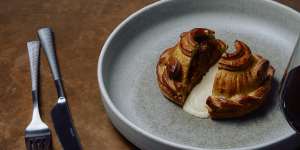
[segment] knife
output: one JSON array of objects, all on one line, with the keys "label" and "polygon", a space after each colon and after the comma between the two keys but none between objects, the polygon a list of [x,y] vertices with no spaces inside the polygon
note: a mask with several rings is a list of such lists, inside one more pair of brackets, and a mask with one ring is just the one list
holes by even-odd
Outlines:
[{"label": "knife", "polygon": [[54,38],[52,30],[48,27],[46,27],[38,30],[38,36],[41,42],[41,44],[46,54],[51,70],[54,81],[55,79],[55,84],[57,91],[58,96],[58,100],[51,112],[52,121],[53,121],[56,132],[59,138],[59,140],[64,150],[81,150],[82,148],[78,136],[74,127],[73,122],[64,91],[61,77],[58,64],[56,58],[55,48],[54,43]]}]

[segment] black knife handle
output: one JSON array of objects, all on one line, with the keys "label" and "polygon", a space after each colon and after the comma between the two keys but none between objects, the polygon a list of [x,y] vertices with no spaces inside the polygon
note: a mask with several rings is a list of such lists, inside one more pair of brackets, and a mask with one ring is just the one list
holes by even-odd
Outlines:
[{"label": "black knife handle", "polygon": [[46,54],[51,70],[53,77],[54,78],[57,91],[59,97],[65,97],[64,91],[63,88],[63,84],[62,84],[60,72],[56,57],[55,49],[55,45],[54,36],[52,31],[51,28],[47,27],[45,27],[38,30],[38,36],[41,42],[41,44]]}]

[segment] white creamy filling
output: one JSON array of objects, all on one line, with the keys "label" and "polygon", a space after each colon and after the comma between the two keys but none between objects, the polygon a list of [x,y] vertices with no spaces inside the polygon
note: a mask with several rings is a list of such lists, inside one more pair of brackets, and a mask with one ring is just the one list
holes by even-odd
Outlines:
[{"label": "white creamy filling", "polygon": [[193,88],[186,101],[183,107],[183,110],[197,117],[203,118],[207,118],[210,116],[209,115],[206,103],[207,98],[212,95],[213,84],[214,82],[214,78],[217,72],[218,66],[216,63],[214,66],[212,66],[202,79],[200,83],[199,83]]}]

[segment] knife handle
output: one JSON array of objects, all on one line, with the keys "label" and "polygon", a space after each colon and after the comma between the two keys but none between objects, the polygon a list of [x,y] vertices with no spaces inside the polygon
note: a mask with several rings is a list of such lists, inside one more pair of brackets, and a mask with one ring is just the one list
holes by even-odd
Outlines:
[{"label": "knife handle", "polygon": [[41,42],[41,44],[46,54],[51,70],[55,83],[59,97],[64,97],[64,92],[60,73],[59,68],[56,57],[55,48],[54,38],[52,30],[48,27],[45,27],[38,30],[38,36]]},{"label": "knife handle", "polygon": [[29,57],[30,66],[30,70],[32,85],[32,91],[37,91],[38,89],[38,79],[39,63],[39,56],[40,42],[38,41],[29,41],[31,42],[27,42],[27,46]]},{"label": "knife handle", "polygon": [[47,57],[48,61],[50,65],[54,80],[61,79],[60,74],[56,58],[55,48],[54,43],[54,39],[52,30],[48,27],[46,27],[38,30],[38,36],[41,42],[42,46],[43,47]]}]

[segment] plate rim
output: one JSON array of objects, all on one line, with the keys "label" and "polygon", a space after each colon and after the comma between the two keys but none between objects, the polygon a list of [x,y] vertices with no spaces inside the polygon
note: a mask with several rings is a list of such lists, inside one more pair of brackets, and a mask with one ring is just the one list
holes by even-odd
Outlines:
[{"label": "plate rim", "polygon": [[[98,86],[99,84],[100,93],[102,96],[102,100],[121,121],[137,132],[148,138],[160,143],[162,143],[168,146],[183,149],[193,149],[197,150],[206,149],[204,148],[198,147],[182,144],[176,143],[165,139],[154,135],[148,132],[137,126],[123,115],[116,107],[112,101],[106,89],[103,78],[103,74],[102,73],[104,72],[103,61],[107,51],[108,47],[115,36],[116,34],[134,18],[147,11],[158,6],[172,1],[177,1],[175,0],[160,0],[162,1],[157,1],[149,4],[136,11],[123,20],[110,34],[100,50],[100,54],[98,59],[97,70]],[[272,145],[289,138],[295,135],[295,133],[286,136],[280,137],[271,141],[264,143],[252,146],[248,146],[239,148],[229,148],[233,150],[237,150],[256,149],[265,148]],[[260,0],[267,3],[270,3],[275,6],[290,12],[299,17],[300,19],[300,15],[299,12],[294,9],[276,1],[272,0]],[[108,113],[107,109],[105,113]]]}]

